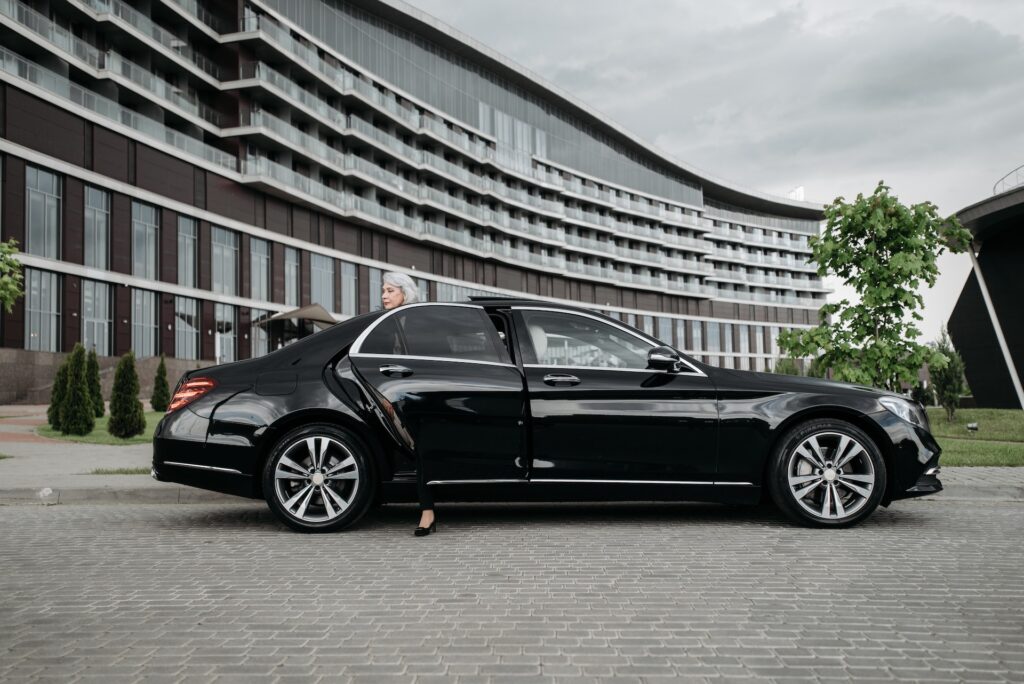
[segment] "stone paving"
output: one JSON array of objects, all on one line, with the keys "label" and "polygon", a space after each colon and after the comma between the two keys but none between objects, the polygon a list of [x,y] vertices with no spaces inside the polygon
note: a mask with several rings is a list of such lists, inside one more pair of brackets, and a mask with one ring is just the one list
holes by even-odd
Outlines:
[{"label": "stone paving", "polygon": [[769,680],[788,681],[1024,681],[1024,505],[1018,502],[944,502],[935,497],[881,509],[860,526],[839,532],[794,528],[770,509],[688,505],[459,505],[439,508],[439,532],[421,540],[411,536],[416,510],[407,506],[384,507],[351,532],[328,535],[297,535],[277,524],[263,505],[0,506],[0,681],[185,681],[548,682],[605,681],[634,682]]}]

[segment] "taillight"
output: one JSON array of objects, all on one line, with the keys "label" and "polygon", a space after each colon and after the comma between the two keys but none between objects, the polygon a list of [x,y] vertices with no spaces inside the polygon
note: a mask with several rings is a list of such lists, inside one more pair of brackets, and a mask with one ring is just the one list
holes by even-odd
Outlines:
[{"label": "taillight", "polygon": [[167,409],[167,413],[170,413],[189,404],[203,396],[216,387],[216,382],[209,378],[200,378],[190,379],[178,387]]}]

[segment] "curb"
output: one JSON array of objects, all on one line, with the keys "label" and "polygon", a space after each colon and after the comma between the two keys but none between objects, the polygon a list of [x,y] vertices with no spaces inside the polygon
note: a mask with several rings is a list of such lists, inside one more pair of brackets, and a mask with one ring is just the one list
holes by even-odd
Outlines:
[{"label": "curb", "polygon": [[35,489],[0,489],[0,506],[19,505],[73,505],[110,504],[227,504],[250,503],[257,500],[186,487],[149,487],[124,489],[104,488],[73,488],[53,489],[49,488]]}]

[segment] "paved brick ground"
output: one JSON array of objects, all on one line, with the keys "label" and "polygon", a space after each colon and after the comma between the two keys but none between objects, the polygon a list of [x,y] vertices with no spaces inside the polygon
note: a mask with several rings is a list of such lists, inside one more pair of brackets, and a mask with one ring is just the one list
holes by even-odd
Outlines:
[{"label": "paved brick ground", "polygon": [[792,680],[1024,681],[1024,504],[956,502],[909,502],[879,512],[858,528],[835,532],[793,528],[768,509],[729,509],[713,506],[448,506],[439,510],[440,533],[424,539],[412,538],[413,508],[386,507],[349,533],[309,537],[285,531],[261,505],[0,507],[0,681],[216,681],[531,682],[602,680],[661,682],[758,678]]}]

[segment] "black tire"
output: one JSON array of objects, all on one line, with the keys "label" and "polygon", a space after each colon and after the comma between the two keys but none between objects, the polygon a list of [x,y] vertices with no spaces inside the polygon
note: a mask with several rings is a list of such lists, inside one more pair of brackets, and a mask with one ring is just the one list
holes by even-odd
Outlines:
[{"label": "black tire", "polygon": [[805,526],[830,528],[849,527],[868,517],[877,507],[886,490],[887,474],[885,464],[877,445],[863,430],[848,422],[836,419],[815,419],[794,426],[779,441],[769,463],[768,484],[773,502],[792,520]]},{"label": "black tire", "polygon": [[282,522],[297,531],[309,533],[331,532],[351,527],[363,517],[376,497],[377,478],[372,455],[360,438],[348,431],[331,424],[311,424],[294,429],[283,436],[274,447],[263,469],[262,480],[264,495],[270,509]]}]

